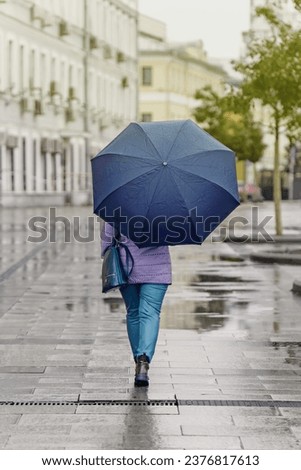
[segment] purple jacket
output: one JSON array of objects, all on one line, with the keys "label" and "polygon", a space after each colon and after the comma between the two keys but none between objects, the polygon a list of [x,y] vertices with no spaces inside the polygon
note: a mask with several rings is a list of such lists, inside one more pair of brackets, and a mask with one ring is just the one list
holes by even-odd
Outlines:
[{"label": "purple jacket", "polygon": [[[126,244],[132,255],[134,260],[134,266],[128,281],[130,284],[143,283],[155,283],[170,284],[172,283],[171,260],[168,246],[152,247],[138,248],[134,242],[125,236],[121,234],[121,242]],[[111,243],[114,231],[113,227],[109,224],[105,222],[103,225],[101,233],[101,255],[103,258],[104,251]],[[124,266],[126,266],[126,260],[125,251],[121,246],[120,251],[121,260]]]}]

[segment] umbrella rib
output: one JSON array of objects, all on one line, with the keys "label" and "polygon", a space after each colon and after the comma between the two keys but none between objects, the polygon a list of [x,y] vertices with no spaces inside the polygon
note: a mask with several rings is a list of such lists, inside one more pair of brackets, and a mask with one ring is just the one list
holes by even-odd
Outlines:
[{"label": "umbrella rib", "polygon": [[188,205],[181,191],[180,190],[180,189],[175,179],[173,174],[172,173],[171,171],[171,175],[176,187],[177,187],[178,191],[178,192],[183,200],[187,208]]},{"label": "umbrella rib", "polygon": [[135,123],[136,125],[143,134],[148,140],[154,149],[156,153],[160,160],[161,163],[162,159],[158,150],[148,135],[139,124],[140,123]]},{"label": "umbrella rib", "polygon": [[161,170],[161,174],[160,172],[158,180],[156,186],[156,187],[152,195],[150,203],[149,202],[149,207],[145,216],[146,219],[148,216],[149,211],[153,200],[158,186],[160,181],[162,177],[163,172]]},{"label": "umbrella rib", "polygon": [[196,176],[201,179],[210,183],[215,186],[216,186],[225,191],[237,202],[237,199],[227,190],[217,183],[201,176],[197,175],[194,173],[188,170],[184,169],[179,169],[179,171],[184,172],[190,174],[191,174],[196,177]]},{"label": "umbrella rib", "polygon": [[168,155],[167,153],[166,160],[167,160],[172,150],[173,149],[176,142],[180,133],[185,125],[186,125],[188,121],[184,121],[182,125],[178,131],[178,132],[170,149],[169,150]]}]

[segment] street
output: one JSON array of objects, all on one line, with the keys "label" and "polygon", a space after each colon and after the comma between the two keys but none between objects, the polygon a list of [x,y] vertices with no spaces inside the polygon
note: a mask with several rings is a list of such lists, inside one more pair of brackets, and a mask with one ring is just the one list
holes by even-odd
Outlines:
[{"label": "street", "polygon": [[[74,225],[72,221],[70,243],[64,241],[65,233],[57,221],[54,241],[28,242],[27,238],[34,233],[28,226],[29,219],[35,216],[49,218],[48,208],[3,208],[0,213],[1,231],[0,382],[0,448],[5,449],[301,449],[301,297],[291,292],[293,281],[301,278],[301,270],[299,265],[259,263],[250,260],[249,254],[270,250],[301,250],[300,201],[284,201],[283,210],[285,233],[294,235],[295,243],[234,243],[208,240],[201,246],[171,247],[173,282],[166,295],[161,316],[161,328],[156,352],[150,368],[150,389],[135,389],[133,385],[134,367],[126,332],[125,309],[119,293],[101,294],[99,224],[95,222],[91,207],[59,207],[55,214],[72,220],[79,215],[81,236],[85,237],[90,226],[91,241],[79,242],[73,237]],[[259,203],[259,218],[274,214],[272,202]],[[232,215],[249,217],[251,204],[243,204]],[[273,218],[266,228],[273,235]],[[244,229],[250,234],[251,224]]]}]

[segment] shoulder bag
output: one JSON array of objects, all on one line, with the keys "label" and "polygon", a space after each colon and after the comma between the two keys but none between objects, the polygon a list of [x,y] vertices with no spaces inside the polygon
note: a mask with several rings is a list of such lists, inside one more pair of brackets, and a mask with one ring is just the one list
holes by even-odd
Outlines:
[{"label": "shoulder bag", "polygon": [[[120,241],[120,233],[119,230],[113,239],[112,244],[105,250],[103,258],[102,271],[102,293],[105,293],[111,290],[116,289],[128,283],[128,279],[132,271],[134,265],[134,261],[129,249],[125,244]],[[126,253],[126,268],[124,268],[121,260],[120,253],[120,247],[124,248]],[[132,266],[129,269],[129,261],[131,261]]]}]

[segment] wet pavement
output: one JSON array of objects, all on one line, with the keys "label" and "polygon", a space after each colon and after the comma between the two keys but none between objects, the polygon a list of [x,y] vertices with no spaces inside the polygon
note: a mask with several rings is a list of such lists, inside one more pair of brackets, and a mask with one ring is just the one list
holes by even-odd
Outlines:
[{"label": "wet pavement", "polygon": [[[35,215],[49,217],[47,209],[1,209],[0,337],[0,448],[5,449],[301,449],[301,297],[292,292],[292,284],[301,277],[300,266],[254,262],[249,256],[267,248],[263,243],[238,244],[207,241],[203,246],[172,247],[173,282],[166,295],[161,317],[161,328],[156,352],[150,370],[150,388],[137,390],[133,386],[134,367],[126,333],[124,306],[118,293],[101,295],[99,227],[95,222],[95,240],[81,244],[72,237],[70,243],[63,242],[65,233],[57,223],[56,242],[28,243],[26,237],[34,234],[27,227],[28,219]],[[286,203],[284,220],[287,231],[296,235],[301,234],[301,223],[295,215],[300,205]],[[86,235],[91,208],[69,208],[57,208],[57,215],[80,216],[82,237]],[[272,204],[266,202],[260,206],[261,214],[272,214]],[[238,208],[237,215],[248,214],[251,206],[245,205]],[[289,246],[280,243],[277,249],[286,250]],[[294,250],[301,249],[301,242],[294,245]]]}]

